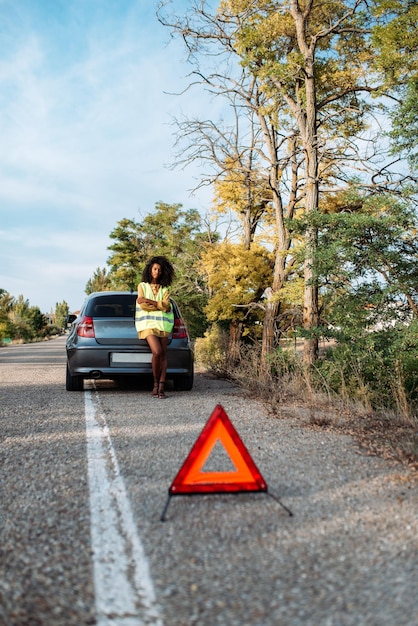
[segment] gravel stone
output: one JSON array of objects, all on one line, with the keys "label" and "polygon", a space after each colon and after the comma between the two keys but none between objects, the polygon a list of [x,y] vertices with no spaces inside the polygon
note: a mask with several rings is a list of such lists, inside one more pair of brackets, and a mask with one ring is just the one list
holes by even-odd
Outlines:
[{"label": "gravel stone", "polygon": [[[418,488],[407,468],[377,457],[366,456],[352,437],[306,427],[305,416],[282,417],[269,415],[261,402],[247,398],[243,390],[226,381],[218,381],[199,371],[192,392],[167,391],[168,400],[153,400],[149,389],[138,381],[123,385],[103,380],[89,383],[110,433],[150,568],[160,610],[165,626],[416,626],[418,622]],[[84,408],[84,394],[65,392],[64,338],[44,344],[0,349],[0,624],[7,626],[72,626],[95,623],[92,570]],[[269,492],[171,497],[166,522],[160,521],[171,483],[216,405],[221,403],[267,483]],[[221,452],[211,465],[225,462]],[[294,513],[290,516],[273,495]]]}]

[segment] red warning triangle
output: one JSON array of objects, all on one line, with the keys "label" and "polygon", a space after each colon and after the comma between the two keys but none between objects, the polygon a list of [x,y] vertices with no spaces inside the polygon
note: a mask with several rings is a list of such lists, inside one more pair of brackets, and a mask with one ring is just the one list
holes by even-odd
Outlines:
[{"label": "red warning triangle", "polygon": [[[169,489],[169,495],[184,494],[248,491],[267,491],[267,485],[238,434],[221,405],[217,405],[214,410]],[[203,471],[204,466],[218,441],[223,445],[232,463],[236,470],[228,471]]]}]

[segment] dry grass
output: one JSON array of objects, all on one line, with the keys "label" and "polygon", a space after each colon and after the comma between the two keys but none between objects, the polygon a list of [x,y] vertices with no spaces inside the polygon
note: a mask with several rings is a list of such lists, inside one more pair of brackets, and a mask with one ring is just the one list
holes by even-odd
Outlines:
[{"label": "dry grass", "polygon": [[261,371],[259,357],[255,351],[247,351],[240,361],[229,368],[228,376],[240,385],[252,396],[263,400],[271,413],[276,416],[297,416],[308,428],[332,430],[353,436],[366,451],[370,454],[401,462],[418,474],[418,417],[413,414],[404,396],[400,396],[396,412],[387,410],[376,411],[372,409],[365,393],[360,395],[357,402],[332,393],[323,386],[324,391],[320,392],[313,388],[308,373],[301,367],[294,367],[291,363],[281,362],[279,375],[274,375],[269,371]]},{"label": "dry grass", "polygon": [[368,454],[400,462],[418,474],[418,421],[404,418],[394,412],[366,411],[362,406],[339,401],[337,398],[330,402],[319,396],[310,400],[306,411],[306,403],[300,403],[298,407],[294,405],[292,410],[299,410],[305,406],[306,417],[304,421],[308,427],[316,429],[324,429],[353,436]]},{"label": "dry grass", "polygon": [[219,333],[202,340],[197,352],[205,369],[214,375],[234,380],[251,396],[263,400],[273,416],[289,416],[296,418],[309,428],[331,430],[353,436],[368,453],[401,462],[418,474],[418,415],[413,410],[406,396],[400,371],[395,371],[388,384],[394,401],[395,411],[373,409],[370,390],[363,380],[361,370],[356,373],[353,390],[353,380],[350,381],[351,388],[346,387],[344,375],[340,373],[341,387],[338,394],[330,389],[327,381],[318,369],[314,386],[309,372],[304,368],[294,349],[279,352],[273,356],[267,366],[262,367],[259,348],[242,347],[238,358],[228,358],[227,334]]}]

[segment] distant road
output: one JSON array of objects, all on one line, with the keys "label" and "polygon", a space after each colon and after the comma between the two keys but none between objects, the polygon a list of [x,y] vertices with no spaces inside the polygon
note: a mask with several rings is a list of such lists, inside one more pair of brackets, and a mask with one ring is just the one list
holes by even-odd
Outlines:
[{"label": "distant road", "polygon": [[[65,391],[65,337],[43,343],[0,348],[0,624],[6,626],[134,626],[138,625],[195,626],[340,626],[415,626],[418,622],[418,552],[417,487],[409,479],[404,468],[363,455],[351,438],[303,426],[309,419],[309,408],[282,407],[290,417],[278,419],[268,415],[261,402],[247,398],[241,389],[199,373],[192,392],[169,392],[167,400],[152,399],[149,389],[135,382],[119,386],[109,381],[91,382],[83,393]],[[165,523],[160,521],[170,485],[216,405],[221,403],[270,488],[294,514],[291,518],[276,500],[263,493],[172,498]],[[225,471],[231,462],[222,446],[215,445],[210,471]]]}]

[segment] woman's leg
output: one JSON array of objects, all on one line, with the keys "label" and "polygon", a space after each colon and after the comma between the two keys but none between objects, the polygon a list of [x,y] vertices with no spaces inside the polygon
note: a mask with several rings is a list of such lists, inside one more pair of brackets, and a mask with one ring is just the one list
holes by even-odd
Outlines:
[{"label": "woman's leg", "polygon": [[162,351],[160,359],[161,368],[159,381],[158,388],[158,398],[162,399],[166,399],[165,390],[165,385],[167,365],[167,350],[168,338],[160,338],[161,347]]},{"label": "woman's leg", "polygon": [[154,397],[165,398],[164,387],[166,378],[167,362],[167,352],[168,338],[159,337],[151,335],[146,338],[152,352],[152,365],[154,384],[152,394]]},{"label": "woman's leg", "polygon": [[167,352],[168,338],[164,337],[159,338],[159,339],[161,347],[161,354],[160,358],[161,368],[160,374],[159,381],[165,383],[166,378],[167,362]]},{"label": "woman's leg", "polygon": [[152,335],[145,337],[152,352],[152,367],[154,382],[154,386],[159,384],[161,374],[162,364],[162,360],[161,360],[163,352],[159,337]]}]

